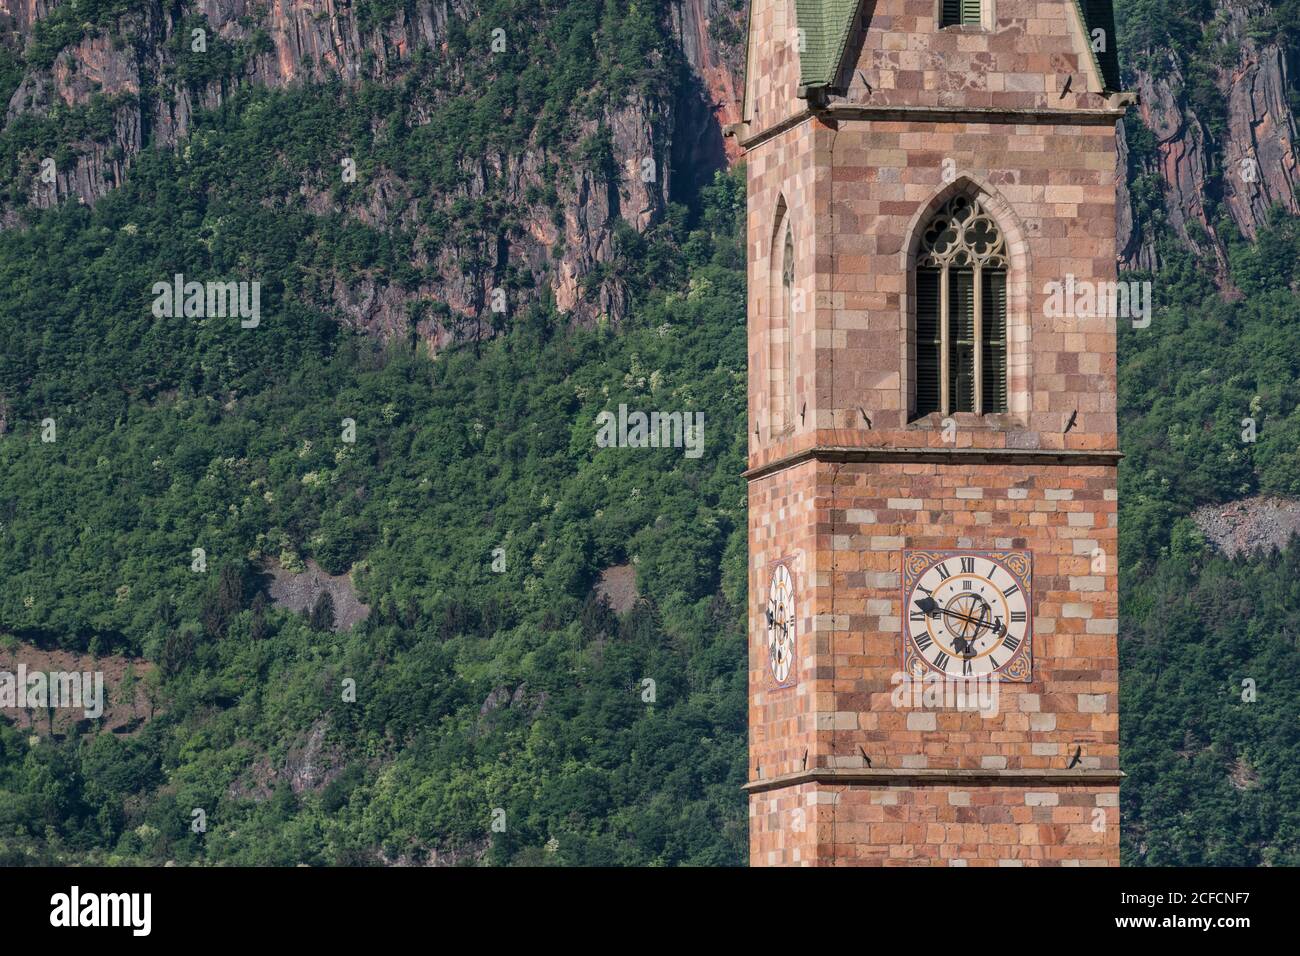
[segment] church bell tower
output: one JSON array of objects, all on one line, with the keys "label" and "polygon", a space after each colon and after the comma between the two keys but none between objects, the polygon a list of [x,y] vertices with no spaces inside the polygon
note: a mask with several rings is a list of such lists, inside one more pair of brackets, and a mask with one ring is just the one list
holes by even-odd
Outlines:
[{"label": "church bell tower", "polygon": [[754,865],[1117,865],[1119,849],[1116,324],[1130,319],[1116,281],[1116,125],[1132,97],[1120,91],[1111,0],[752,0],[743,120],[730,130],[746,150],[748,200],[750,862]]}]

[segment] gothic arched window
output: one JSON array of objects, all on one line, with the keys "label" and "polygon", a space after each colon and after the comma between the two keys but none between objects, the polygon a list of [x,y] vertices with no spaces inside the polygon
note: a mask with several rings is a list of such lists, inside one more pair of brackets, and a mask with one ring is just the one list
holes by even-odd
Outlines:
[{"label": "gothic arched window", "polygon": [[784,384],[783,394],[784,400],[783,416],[785,424],[789,426],[793,421],[794,387],[794,339],[795,257],[792,227],[787,223],[785,234],[782,258],[781,283],[782,287],[783,313],[785,319],[783,364]]},{"label": "gothic arched window", "polygon": [[773,222],[767,263],[766,290],[767,309],[769,322],[766,348],[767,382],[767,426],[773,439],[787,434],[794,428],[795,389],[796,383],[795,362],[796,321],[803,308],[803,295],[796,268],[796,245],[793,230],[793,218],[783,196],[778,198]]},{"label": "gothic arched window", "polygon": [[935,214],[923,233],[916,269],[916,414],[967,412],[986,414],[1007,411],[1007,256],[1005,242],[992,217],[985,211],[978,198],[960,193]]}]

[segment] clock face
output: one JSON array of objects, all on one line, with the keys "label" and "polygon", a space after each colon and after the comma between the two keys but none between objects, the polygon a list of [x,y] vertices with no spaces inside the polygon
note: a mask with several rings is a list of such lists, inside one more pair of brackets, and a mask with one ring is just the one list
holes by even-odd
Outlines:
[{"label": "clock face", "polygon": [[1032,674],[1032,640],[1031,553],[1026,551],[903,551],[904,645],[904,670],[915,679],[934,674],[955,678],[988,677],[996,675],[1004,681],[1029,682]]},{"label": "clock face", "polygon": [[792,682],[793,669],[797,631],[794,589],[792,576],[786,564],[777,564],[772,572],[765,612],[769,664],[772,675],[778,685],[785,686]]}]

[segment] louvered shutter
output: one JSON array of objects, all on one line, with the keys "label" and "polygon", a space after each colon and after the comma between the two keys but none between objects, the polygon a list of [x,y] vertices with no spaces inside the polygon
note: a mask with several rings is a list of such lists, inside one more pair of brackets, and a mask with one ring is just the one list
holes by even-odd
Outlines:
[{"label": "louvered shutter", "polygon": [[949,272],[949,336],[949,390],[950,410],[954,412],[974,412],[974,301],[973,272],[967,268],[951,268]]},{"label": "louvered shutter", "polygon": [[979,25],[981,21],[981,0],[942,0],[940,28],[961,24],[968,25]]},{"label": "louvered shutter", "polygon": [[1005,271],[985,269],[982,274],[981,316],[983,337],[982,360],[982,383],[983,413],[1005,412],[1007,408],[1006,278]]},{"label": "louvered shutter", "polygon": [[921,416],[940,410],[940,350],[941,346],[940,311],[940,270],[931,268],[919,268],[916,274],[917,303],[916,316],[916,415]]}]

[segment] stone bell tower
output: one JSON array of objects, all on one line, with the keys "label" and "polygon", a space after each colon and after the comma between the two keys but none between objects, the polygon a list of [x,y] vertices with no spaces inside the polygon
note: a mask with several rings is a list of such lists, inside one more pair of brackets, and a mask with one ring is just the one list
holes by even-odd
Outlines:
[{"label": "stone bell tower", "polygon": [[749,296],[750,859],[753,865],[1117,865],[1119,848],[1116,329],[1129,303],[1116,282],[1116,125],[1131,97],[1120,92],[1110,0],[753,0],[743,121],[730,129],[747,152]]}]

